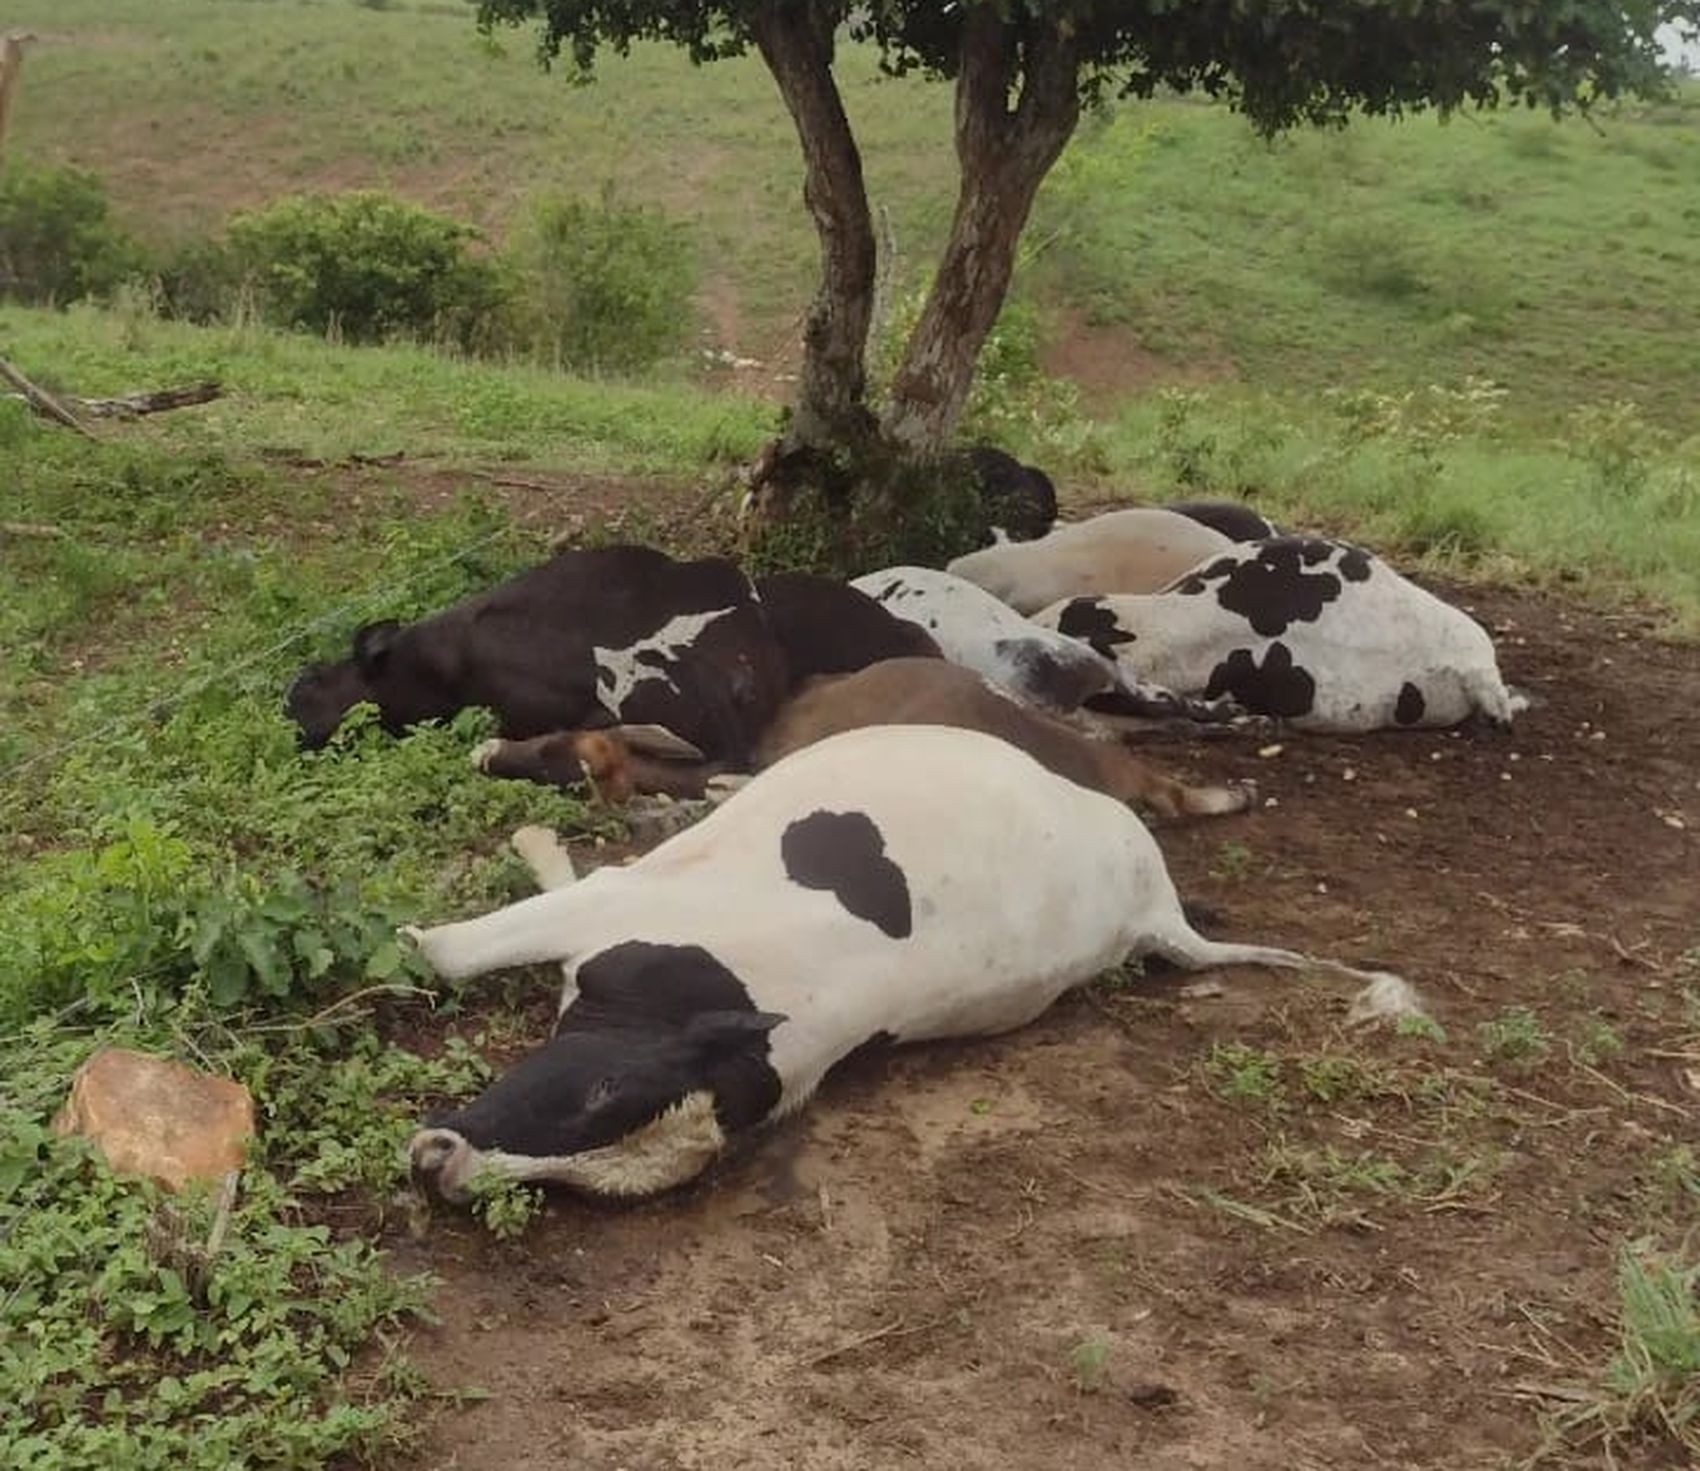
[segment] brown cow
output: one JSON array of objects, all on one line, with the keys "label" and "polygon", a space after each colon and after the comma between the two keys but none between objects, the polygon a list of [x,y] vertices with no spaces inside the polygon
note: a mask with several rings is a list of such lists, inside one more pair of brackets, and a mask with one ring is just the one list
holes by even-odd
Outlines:
[{"label": "brown cow", "polygon": [[[1154,770],[1122,740],[1095,738],[1070,722],[1011,700],[973,672],[936,659],[892,659],[854,673],[811,680],[786,703],[754,745],[752,768],[758,771],[830,735],[866,726],[935,725],[982,731],[1014,744],[1059,776],[1168,817],[1222,815],[1246,810],[1254,795],[1249,785],[1189,786]],[[608,730],[567,732],[528,741],[491,741],[479,749],[476,763],[488,773],[564,786],[587,778],[607,801],[622,801],[636,793],[659,793],[676,797],[701,797],[732,768],[711,762],[652,727],[614,727]]]}]

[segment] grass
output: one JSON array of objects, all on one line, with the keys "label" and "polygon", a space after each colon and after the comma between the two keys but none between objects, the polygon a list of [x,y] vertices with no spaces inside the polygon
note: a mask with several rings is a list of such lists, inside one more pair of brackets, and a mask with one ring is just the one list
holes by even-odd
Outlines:
[{"label": "grass", "polygon": [[[488,1075],[474,1035],[457,1039],[458,996],[440,995],[428,1027],[441,1051],[421,1056],[401,1034],[421,1021],[422,976],[394,940],[396,923],[518,896],[527,884],[499,839],[524,819],[592,832],[599,822],[574,798],[480,779],[466,761],[482,716],[396,742],[358,725],[326,753],[302,759],[278,707],[281,688],[303,657],[344,645],[354,621],[379,609],[410,617],[536,556],[539,542],[471,502],[420,519],[382,495],[366,506],[199,442],[193,425],[131,426],[91,445],[0,406],[0,458],[12,472],[8,512],[61,525],[65,539],[8,545],[0,611],[0,1331],[0,1462],[46,1468],[98,1465],[318,1465],[399,1445],[415,1421],[405,1407],[424,1387],[399,1356],[404,1328],[426,1305],[429,1284],[394,1275],[371,1236],[404,1178],[401,1146],[428,1101],[467,1093]],[[106,1042],[172,1052],[244,1081],[255,1095],[261,1128],[223,1251],[203,1262],[210,1206],[114,1179],[88,1151],[46,1128],[76,1064]],[[156,342],[172,376],[229,347],[172,329]],[[77,370],[95,380],[140,359],[108,342]],[[509,1199],[489,1211],[491,1230],[512,1235],[528,1217]],[[276,341],[284,360],[315,345]],[[330,1203],[364,1200],[367,1219]]]},{"label": "grass", "polygon": [[[1511,417],[1529,427],[1581,405],[1627,399],[1680,435],[1699,428],[1692,343],[1699,332],[1700,92],[1690,86],[1677,102],[1606,109],[1594,128],[1521,113],[1296,133],[1269,145],[1223,110],[1168,100],[1127,106],[1088,120],[1039,200],[1022,277],[1027,294],[1126,332],[1127,385],[1148,380],[1151,355],[1174,373],[1289,384],[1303,391],[1362,384],[1393,391],[1483,374],[1512,386]],[[750,58],[697,69],[672,49],[647,45],[602,63],[596,85],[581,89],[536,67],[529,33],[477,37],[467,7],[212,0],[13,0],[8,24],[42,33],[19,95],[11,144],[22,157],[81,162],[108,177],[125,217],[155,240],[209,231],[232,210],[305,188],[385,187],[451,211],[503,237],[542,192],[594,197],[605,183],[689,221],[697,258],[709,266],[698,305],[716,344],[768,359],[788,340],[811,291],[818,248],[801,204],[796,140],[770,79]],[[877,207],[888,212],[899,252],[899,287],[922,286],[949,220],[955,185],[948,88],[880,77],[866,50],[844,47],[839,73]]]}]

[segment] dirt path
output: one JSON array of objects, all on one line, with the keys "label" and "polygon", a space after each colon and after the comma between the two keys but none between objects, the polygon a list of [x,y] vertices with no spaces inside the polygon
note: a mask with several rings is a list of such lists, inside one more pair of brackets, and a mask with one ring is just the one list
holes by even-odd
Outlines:
[{"label": "dirt path", "polygon": [[[1154,748],[1193,775],[1257,777],[1267,804],[1247,817],[1167,830],[1161,837],[1183,891],[1220,911],[1220,931],[1395,965],[1422,986],[1449,1040],[1346,1037],[1338,992],[1258,972],[1222,973],[1220,996],[1187,995],[1174,976],[1070,998],[1020,1034],[858,1061],[798,1119],[685,1195],[619,1212],[557,1198],[527,1238],[507,1246],[440,1216],[425,1241],[397,1246],[399,1265],[441,1273],[440,1327],[420,1333],[414,1353],[437,1385],[480,1385],[490,1398],[443,1414],[427,1432],[418,1468],[977,1467],[1307,1468],[1504,1466],[1536,1444],[1532,1397],[1611,1352],[1617,1244],[1665,1219],[1657,1163],[1700,1134],[1680,1058],[1652,1056],[1700,1045],[1682,993],[1700,937],[1700,651],[1648,640],[1637,620],[1572,612],[1532,596],[1463,596],[1499,634],[1507,676],[1541,700],[1513,734],[1288,739],[1272,759],[1237,741]],[[1515,1003],[1534,1009],[1539,1033],[1477,1030]],[[1373,1158],[1404,1172],[1366,1186],[1341,1163]],[[1267,1054],[1279,1073],[1271,1095],[1239,1063]],[[1219,1039],[1264,1050],[1210,1057]]]}]

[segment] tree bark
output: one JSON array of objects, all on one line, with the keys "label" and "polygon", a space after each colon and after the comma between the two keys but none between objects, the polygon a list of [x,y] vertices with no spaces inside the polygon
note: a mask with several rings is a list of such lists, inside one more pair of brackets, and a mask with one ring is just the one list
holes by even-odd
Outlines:
[{"label": "tree bark", "polygon": [[805,164],[804,198],[821,240],[822,280],[806,321],[799,393],[787,438],[788,446],[825,449],[866,439],[875,425],[866,405],[865,352],[873,305],[877,254],[861,159],[832,73],[834,29],[843,7],[806,0],[768,0],[756,11],[751,32],[794,120]]},{"label": "tree bark", "polygon": [[[965,405],[978,355],[1002,307],[1014,267],[1017,246],[1039,187],[1072,135],[1079,118],[1078,57],[1073,41],[1053,25],[1020,38],[992,5],[974,5],[964,23],[956,95],[955,133],[961,180],[951,233],[923,313],[909,340],[882,426],[886,438],[911,458],[935,457],[946,449]],[[1019,68],[1023,84],[1013,109],[1009,97]]]}]

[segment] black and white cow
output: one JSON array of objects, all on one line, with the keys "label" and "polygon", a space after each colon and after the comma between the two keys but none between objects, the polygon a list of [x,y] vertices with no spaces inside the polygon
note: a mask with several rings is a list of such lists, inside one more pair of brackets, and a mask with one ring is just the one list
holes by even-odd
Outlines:
[{"label": "black and white cow", "polygon": [[1075,710],[1090,698],[1116,689],[1120,677],[1115,664],[1078,640],[1032,622],[977,585],[953,574],[923,567],[897,567],[867,574],[850,583],[898,618],[909,621],[931,637],[948,660],[985,677],[1024,702],[1065,712]]},{"label": "black and white cow", "polygon": [[1020,542],[1041,538],[1052,529],[1059,509],[1054,484],[1044,472],[990,445],[980,445],[966,452],[990,526],[1006,540]]},{"label": "black and white cow", "polygon": [[1163,508],[1189,517],[1220,533],[1235,542],[1245,543],[1262,541],[1282,534],[1274,524],[1241,502],[1219,499],[1198,499],[1169,502]]},{"label": "black and white cow", "polygon": [[946,570],[981,587],[1022,614],[1032,614],[1065,597],[1158,591],[1204,559],[1232,551],[1234,541],[1191,516],[1161,508],[1132,508],[1100,514],[1085,521],[1058,526],[1041,539],[1021,543],[1007,542],[972,552],[951,561]]},{"label": "black and white cow", "polygon": [[780,644],[787,663],[789,682],[793,690],[814,677],[853,673],[884,660],[899,658],[943,658],[940,646],[923,626],[882,605],[859,587],[810,573],[791,571],[757,578],[755,586],[767,620]]},{"label": "black and white cow", "polygon": [[561,552],[548,562],[413,624],[383,622],[358,629],[349,659],[303,668],[288,692],[285,706],[307,748],[324,745],[356,702],[373,701],[392,733],[471,707],[486,706],[496,714],[503,736],[520,739],[611,720],[665,727],[707,755],[741,760],[788,690],[787,664],[748,577],[723,558],[680,562],[650,547],[617,546]]},{"label": "black and white cow", "polygon": [[902,619],[911,620],[931,635],[947,660],[977,673],[1025,703],[1067,714],[1085,707],[1101,712],[1152,718],[1179,718],[1206,721],[1226,720],[1237,713],[1230,704],[1185,699],[1150,682],[1129,678],[1125,670],[1081,641],[1023,616],[977,585],[950,573],[922,567],[897,567],[864,575],[851,583]]},{"label": "black and white cow", "polygon": [[1346,542],[1301,536],[1284,536],[1242,547],[1201,565],[1162,592],[1141,596],[1105,596],[1065,599],[1037,616],[1036,621],[1086,641],[1133,676],[1209,700],[1227,698],[1252,713],[1284,719],[1300,728],[1351,733],[1391,727],[1451,726],[1479,713],[1499,725],[1509,723],[1528,703],[1504,685],[1490,636],[1475,620],[1409,581],[1369,552]]},{"label": "black and white cow", "polygon": [[[1239,963],[1331,969],[1370,983],[1356,1003],[1360,1018],[1412,1009],[1415,997],[1404,981],[1279,949],[1208,941],[1190,928],[1151,833],[1124,804],[1052,773],[1011,744],[980,732],[927,726],[882,726],[846,732],[800,750],[758,776],[711,815],[628,867],[603,867],[580,882],[546,840],[535,869],[547,892],[469,921],[409,933],[439,976],[459,980],[511,966],[558,960],[567,974],[555,1036],[472,1101],[428,1122],[409,1144],[415,1179],[448,1199],[463,1199],[479,1172],[559,1182],[602,1196],[646,1196],[701,1173],[734,1134],[801,1108],[833,1065],[863,1045],[996,1034],[1030,1023],[1066,991],[1131,956],[1155,953],[1189,969]],[[522,852],[541,835],[515,835]]]}]

